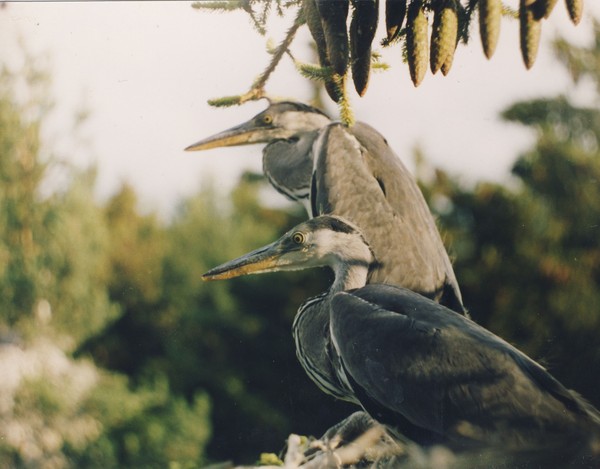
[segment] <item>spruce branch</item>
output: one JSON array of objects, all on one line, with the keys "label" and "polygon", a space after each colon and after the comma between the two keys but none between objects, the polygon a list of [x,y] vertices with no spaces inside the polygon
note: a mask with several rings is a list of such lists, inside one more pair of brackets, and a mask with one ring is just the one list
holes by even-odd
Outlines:
[{"label": "spruce branch", "polygon": [[246,2],[242,0],[225,0],[221,1],[209,0],[199,0],[191,4],[192,8],[199,9],[210,10],[218,12],[225,12],[232,11],[238,9],[243,9]]},{"label": "spruce branch", "polygon": [[265,97],[265,86],[268,80],[281,61],[282,57],[286,54],[299,28],[304,22],[302,14],[300,10],[292,25],[287,32],[283,40],[277,48],[272,51],[272,58],[267,67],[263,72],[253,83],[249,91],[241,95],[220,98],[209,100],[208,104],[212,106],[224,106],[239,105],[251,100],[256,100]]},{"label": "spruce branch", "polygon": [[216,107],[227,107],[240,104],[242,99],[242,95],[234,95],[232,96],[227,96],[208,100],[208,105]]},{"label": "spruce branch", "polygon": [[264,3],[266,4],[265,5],[261,14],[260,22],[262,25],[266,25],[268,15],[269,15],[273,3],[272,1],[268,1]]},{"label": "spruce branch", "polygon": [[[253,82],[249,90],[242,94],[222,97],[208,100],[208,104],[215,107],[224,107],[242,104],[249,101],[256,100],[266,97],[265,86],[285,54],[291,58],[302,75],[310,79],[325,82],[329,87],[332,83],[337,90],[339,112],[341,122],[346,126],[352,126],[355,120],[346,87],[347,73],[343,75],[334,74],[330,67],[322,67],[298,62],[289,50],[298,30],[306,21],[304,14],[304,10],[300,8],[292,24],[281,43],[275,48],[268,44],[268,52],[271,56],[268,66]],[[239,1],[243,5],[242,8],[250,14],[254,22],[256,18],[250,6],[251,0]],[[375,68],[386,69],[387,65],[379,62],[379,57],[376,52],[371,59],[375,62]],[[285,4],[286,8],[300,3],[299,0],[294,0]],[[222,2],[210,2],[214,4],[219,4]],[[208,1],[202,5],[208,5]]]},{"label": "spruce branch", "polygon": [[376,51],[372,51],[371,56],[371,70],[379,72],[386,71],[390,69],[390,65],[387,63],[382,61],[382,56],[380,52]]},{"label": "spruce branch", "polygon": [[[341,121],[345,126],[352,126],[355,122],[355,120],[350,101],[346,88],[348,73],[341,75],[334,73],[332,67],[326,67],[295,61],[296,67],[302,76],[311,80],[324,83],[328,86],[332,84],[335,89],[335,95],[338,96],[337,102]],[[380,70],[385,68],[388,64],[380,64]]]},{"label": "spruce branch", "polygon": [[510,7],[510,6],[503,4],[502,7],[502,13],[503,17],[510,19],[517,20],[519,19],[519,11],[516,9]]},{"label": "spruce branch", "polygon": [[355,122],[355,118],[347,92],[346,85],[347,78],[347,74],[343,75],[333,74],[333,81],[335,85],[338,89],[338,94],[340,97],[337,104],[339,109],[340,119],[343,124],[348,127],[352,126]]},{"label": "spruce branch", "polygon": [[274,52],[273,57],[268,66],[258,79],[253,86],[262,89],[278,65],[284,55],[289,48],[299,28],[304,22],[302,13],[300,10],[297,16],[294,21],[294,22],[288,31],[284,39]]},{"label": "spruce branch", "polygon": [[375,62],[371,64],[371,69],[376,72],[381,72],[386,71],[390,69],[390,65],[388,63],[382,62]]},{"label": "spruce branch", "polygon": [[[243,9],[247,12],[257,32],[262,36],[266,35],[265,23],[256,17],[254,11],[251,6],[249,1],[246,1]],[[266,17],[265,20],[266,23]]]},{"label": "spruce branch", "polygon": [[318,65],[300,62],[296,60],[295,64],[297,69],[303,77],[316,81],[330,81],[332,76],[333,71],[331,67],[323,67]]}]

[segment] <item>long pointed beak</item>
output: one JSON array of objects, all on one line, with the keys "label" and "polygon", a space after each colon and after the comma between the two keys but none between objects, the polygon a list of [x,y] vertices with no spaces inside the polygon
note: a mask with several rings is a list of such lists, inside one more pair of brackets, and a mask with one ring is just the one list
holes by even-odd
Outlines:
[{"label": "long pointed beak", "polygon": [[233,278],[244,275],[275,271],[280,269],[290,263],[281,258],[285,252],[281,246],[281,241],[279,240],[268,245],[253,251],[236,259],[229,261],[214,268],[205,273],[202,277],[203,281],[219,280]]},{"label": "long pointed beak", "polygon": [[198,151],[215,148],[241,145],[268,141],[267,133],[269,129],[257,127],[253,120],[244,123],[221,132],[206,138],[186,147],[184,151]]}]

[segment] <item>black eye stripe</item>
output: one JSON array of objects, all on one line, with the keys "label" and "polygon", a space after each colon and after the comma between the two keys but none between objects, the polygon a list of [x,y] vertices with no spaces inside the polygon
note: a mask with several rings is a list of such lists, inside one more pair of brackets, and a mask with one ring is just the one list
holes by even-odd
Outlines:
[{"label": "black eye stripe", "polygon": [[335,217],[329,216],[322,216],[311,219],[307,222],[311,227],[313,229],[317,229],[322,228],[341,233],[346,233],[350,234],[356,232],[356,229],[339,219]]}]

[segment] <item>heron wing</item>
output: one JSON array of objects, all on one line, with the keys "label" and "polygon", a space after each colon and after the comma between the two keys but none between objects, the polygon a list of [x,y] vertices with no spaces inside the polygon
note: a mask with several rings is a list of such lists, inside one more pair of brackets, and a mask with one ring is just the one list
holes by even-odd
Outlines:
[{"label": "heron wing", "polygon": [[335,122],[322,130],[313,150],[316,159],[312,192],[314,215],[333,214],[343,217],[358,226],[374,253],[378,264],[370,273],[369,283],[385,283],[403,286],[437,300],[442,300],[450,307],[460,312],[464,311],[458,285],[449,259],[431,213],[415,180],[381,135],[366,124],[358,123],[350,130]]},{"label": "heron wing", "polygon": [[353,293],[345,292],[336,294],[331,303],[331,332],[336,350],[339,354],[344,371],[356,394],[362,396],[361,403],[377,419],[385,423],[394,424],[399,415],[413,424],[443,434],[440,405],[444,397],[440,386],[431,386],[431,382],[437,378],[430,369],[430,354],[434,347],[438,331],[429,325],[380,306],[377,302],[370,302]]},{"label": "heron wing", "polygon": [[471,321],[413,292],[388,285],[369,285],[355,291],[339,293],[332,300],[331,333],[345,373],[366,410],[374,409],[374,417],[392,425],[400,416],[415,425],[460,440],[494,442],[511,445],[517,445],[534,440],[538,443],[557,435],[565,436],[570,430],[577,431],[585,412],[572,412],[578,399],[541,367],[510,345]]}]

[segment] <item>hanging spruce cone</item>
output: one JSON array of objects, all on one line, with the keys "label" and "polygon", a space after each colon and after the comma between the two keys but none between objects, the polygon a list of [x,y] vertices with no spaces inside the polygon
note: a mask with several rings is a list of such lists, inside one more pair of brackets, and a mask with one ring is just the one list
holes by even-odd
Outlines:
[{"label": "hanging spruce cone", "polygon": [[498,41],[502,16],[502,4],[501,0],[479,0],[479,15],[480,35],[484,53],[489,60],[491,58],[496,48]]},{"label": "hanging spruce cone", "polygon": [[349,4],[349,0],[316,0],[317,9],[321,18],[322,25],[327,46],[327,51],[329,59],[333,67],[333,71],[340,75],[344,75],[347,69],[349,52],[348,45],[348,38],[346,22],[348,14]]},{"label": "hanging spruce cone", "polygon": [[566,0],[566,4],[569,15],[572,21],[575,25],[579,24],[582,17],[583,11],[583,0]]},{"label": "hanging spruce cone", "polygon": [[537,18],[543,18],[547,19],[552,11],[558,0],[537,0],[534,7]]},{"label": "hanging spruce cone", "polygon": [[[315,42],[321,67],[332,67],[327,52],[327,46],[320,16],[316,5],[315,0],[304,0],[303,7],[304,14],[307,25]],[[339,90],[331,80],[327,80],[324,84],[327,92],[331,99],[336,102],[339,101],[340,97]]]},{"label": "hanging spruce cone", "polygon": [[[381,44],[388,45],[405,33],[404,42],[411,79],[416,87],[423,81],[428,64],[434,74],[439,70],[445,75],[451,70],[459,34],[467,26],[460,21],[466,21],[465,8],[470,11],[475,5],[478,9],[479,25],[482,47],[487,58],[492,58],[498,42],[503,12],[502,0],[385,0],[386,37]],[[350,62],[353,82],[358,94],[363,97],[367,89],[371,66],[371,49],[378,22],[378,6],[379,0],[302,0],[305,19],[316,43],[321,66],[332,70],[332,78],[325,83],[329,96],[338,103],[342,93],[332,80],[345,76]],[[549,17],[558,0],[520,0],[519,7],[520,33],[520,48],[525,65],[528,69],[533,66],[538,52],[542,20]],[[576,24],[580,23],[583,13],[583,0],[565,0],[570,18]],[[427,14],[430,10],[434,14],[430,42],[428,36],[428,21]],[[347,24],[350,1],[352,1],[353,13],[348,32]]]},{"label": "hanging spruce cone", "polygon": [[447,76],[452,66],[454,57],[454,52],[453,54],[449,54],[444,62],[441,67],[441,71],[444,76]]},{"label": "hanging spruce cone", "polygon": [[428,21],[423,6],[422,0],[413,0],[408,8],[407,17],[407,32],[406,37],[407,57],[411,78],[415,87],[420,85],[425,75],[428,64]]},{"label": "hanging spruce cone", "polygon": [[537,18],[533,7],[535,2],[532,0],[520,0],[519,16],[520,20],[520,42],[522,55],[526,68],[529,69],[533,66],[537,55],[541,33],[541,19]]},{"label": "hanging spruce cone", "polygon": [[387,36],[386,41],[389,43],[397,38],[400,31],[406,15],[407,4],[406,0],[386,0],[385,8],[386,18],[386,30]]},{"label": "hanging spruce cone", "polygon": [[377,26],[379,5],[378,0],[353,0],[354,11],[350,29],[350,39],[352,70],[352,75],[355,88],[359,95],[363,96],[366,91],[369,77],[371,62],[371,45],[374,38]]},{"label": "hanging spruce cone", "polygon": [[[449,55],[453,55],[457,44],[458,28],[457,6],[455,0],[443,0],[436,5],[431,36],[430,67],[433,74],[437,73],[446,61]],[[450,66],[453,60],[450,59]]]}]

